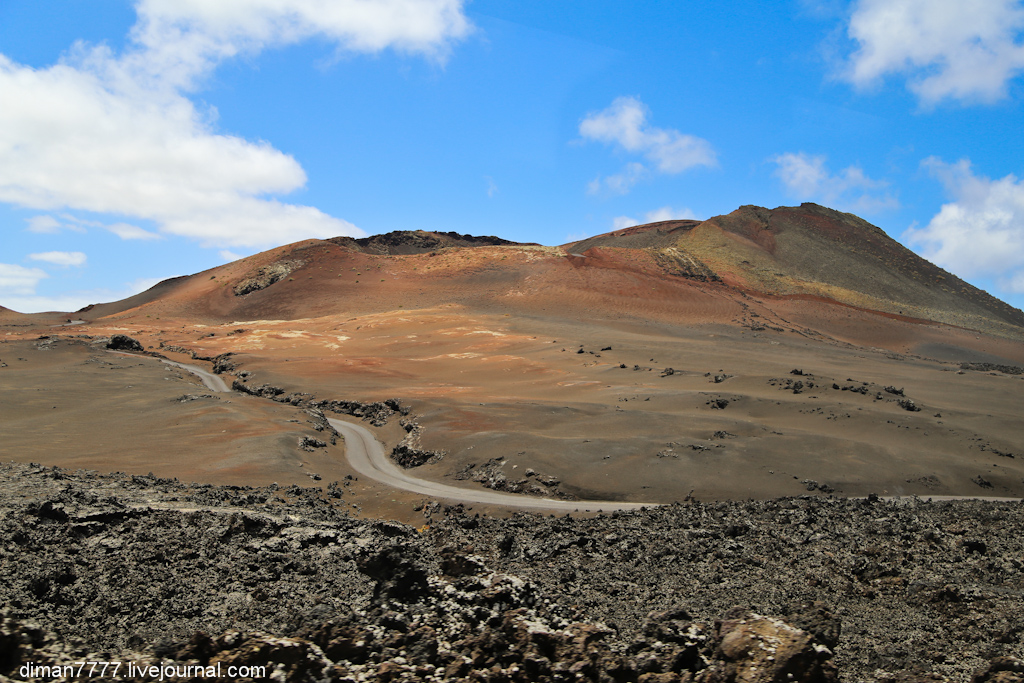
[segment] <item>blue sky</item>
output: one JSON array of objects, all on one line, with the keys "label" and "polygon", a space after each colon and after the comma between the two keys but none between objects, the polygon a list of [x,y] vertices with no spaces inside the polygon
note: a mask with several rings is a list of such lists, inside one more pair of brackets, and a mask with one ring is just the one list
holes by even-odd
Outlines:
[{"label": "blue sky", "polygon": [[863,216],[926,257],[1021,308],[1024,296],[1024,0],[890,0],[755,2],[657,2],[478,0],[52,0],[4,0],[0,13],[0,304],[19,311],[66,310],[130,295],[164,278],[194,272],[297,239],[409,229],[456,231],[553,245],[641,222],[678,217],[708,218],[750,203],[770,207],[812,201]]}]

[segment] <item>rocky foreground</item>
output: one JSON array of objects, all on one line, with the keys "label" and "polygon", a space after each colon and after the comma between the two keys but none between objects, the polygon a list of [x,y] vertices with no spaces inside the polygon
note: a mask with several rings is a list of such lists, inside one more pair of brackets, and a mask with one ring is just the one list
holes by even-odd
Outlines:
[{"label": "rocky foreground", "polygon": [[0,601],[6,609],[0,629],[0,680],[97,678],[53,666],[78,661],[123,662],[123,667],[173,666],[168,675],[179,681],[242,665],[252,678],[297,681],[785,681],[882,680],[1024,681],[1024,505],[1004,503],[847,500],[812,497],[756,502],[689,503],[581,519],[522,514],[506,519],[481,517],[462,506],[425,505],[423,528],[352,517],[345,509],[345,481],[321,488],[215,487],[140,476],[75,473],[32,465],[0,464]]}]

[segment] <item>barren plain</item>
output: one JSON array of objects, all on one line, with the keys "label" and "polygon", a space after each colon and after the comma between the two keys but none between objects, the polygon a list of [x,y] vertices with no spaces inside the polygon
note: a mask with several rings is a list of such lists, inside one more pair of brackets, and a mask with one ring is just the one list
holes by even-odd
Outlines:
[{"label": "barren plain", "polygon": [[[395,233],[364,239],[308,240],[164,283],[132,298],[68,313],[25,315],[0,309],[0,459],[202,485],[322,491],[339,516],[395,520],[426,530],[448,519],[447,542],[477,548],[484,540],[452,537],[451,515],[513,536],[549,523],[507,505],[455,502],[387,486],[355,470],[328,419],[350,420],[368,428],[409,476],[471,491],[493,490],[533,501],[546,497],[578,506],[579,518],[596,516],[592,501],[693,506],[703,520],[720,500],[733,517],[748,509],[764,535],[795,507],[815,510],[807,524],[855,528],[895,515],[917,535],[916,501],[884,511],[836,498],[975,497],[1020,500],[1024,495],[1024,314],[913,255],[861,219],[813,205],[769,210],[750,206],[708,221],[673,221],[632,228],[556,248],[444,233]],[[981,551],[999,565],[988,581],[999,596],[999,647],[973,647],[969,659],[910,652],[904,660],[960,680],[994,654],[1021,656],[1021,566],[999,552]],[[913,550],[897,557],[909,539],[883,534],[874,555],[898,568],[821,593],[831,608],[880,595],[908,601]],[[579,558],[556,572],[553,556],[494,548],[490,562],[517,561],[517,571],[556,586],[563,571],[575,576],[594,559]],[[942,525],[963,510],[962,536],[986,538],[988,519],[1007,519],[1007,503],[950,503],[941,509]],[[727,603],[750,605],[769,577],[745,593],[723,578],[738,567],[722,562],[707,566],[717,585],[701,616],[710,620]],[[862,630],[848,676],[869,677],[872,663],[899,671],[898,634],[889,634],[884,657],[864,654],[872,632],[869,617],[857,616]],[[635,609],[597,600],[579,618],[642,621],[636,609],[668,609],[680,601],[649,596]],[[649,512],[617,513],[599,532],[642,545]],[[205,368],[225,379],[232,392],[214,392],[166,359]],[[728,559],[733,537],[724,532],[704,551]],[[634,567],[608,584],[627,593]],[[839,531],[819,553],[834,554],[843,540]],[[945,550],[972,554],[957,542]],[[788,610],[785,599],[768,607]]]}]

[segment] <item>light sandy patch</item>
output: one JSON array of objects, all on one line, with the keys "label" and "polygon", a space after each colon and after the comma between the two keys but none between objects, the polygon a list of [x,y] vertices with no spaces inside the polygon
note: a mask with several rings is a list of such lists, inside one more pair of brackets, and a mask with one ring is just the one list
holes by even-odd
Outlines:
[{"label": "light sandy patch", "polygon": [[480,357],[482,354],[468,352],[466,353],[453,353],[421,358],[408,358],[409,361],[415,361],[419,362],[426,361],[433,361],[445,359],[458,359],[460,360]]}]

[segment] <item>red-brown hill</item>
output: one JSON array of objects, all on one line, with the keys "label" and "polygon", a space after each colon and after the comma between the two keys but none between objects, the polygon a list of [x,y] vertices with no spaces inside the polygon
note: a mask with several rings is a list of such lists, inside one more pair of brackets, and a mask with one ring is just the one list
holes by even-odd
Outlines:
[{"label": "red-brown hill", "polygon": [[[88,320],[144,314],[216,322],[262,319],[291,319],[423,308],[455,304],[474,310],[572,318],[633,318],[670,322],[747,322],[745,296],[766,296],[788,310],[804,300],[803,314],[837,305],[909,319],[943,323],[1016,339],[1024,335],[1024,314],[909,251],[878,228],[857,217],[812,204],[771,209],[749,206],[704,221],[678,220],[633,227],[558,247],[519,244],[498,238],[418,231],[400,231],[357,240],[345,237],[290,244],[194,275],[163,281],[148,291],[121,301],[87,307],[77,315]],[[803,324],[816,328],[805,316]]]}]

